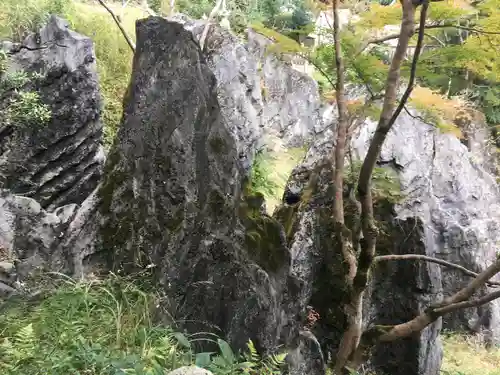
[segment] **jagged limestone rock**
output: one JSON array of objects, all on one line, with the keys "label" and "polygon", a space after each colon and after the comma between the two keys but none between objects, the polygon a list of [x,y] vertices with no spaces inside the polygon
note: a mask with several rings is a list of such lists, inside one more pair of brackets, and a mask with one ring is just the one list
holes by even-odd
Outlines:
[{"label": "jagged limestone rock", "polygon": [[[17,74],[28,74],[31,78],[18,90],[38,93],[41,101],[50,111],[50,120],[46,123],[41,123],[25,125],[18,122],[10,124],[0,124],[0,188],[8,189],[15,194],[33,198],[39,202],[43,208],[51,211],[60,206],[72,203],[80,204],[95,189],[101,176],[104,159],[104,153],[101,145],[102,125],[100,121],[101,101],[98,84],[93,46],[91,39],[69,30],[67,22],[52,15],[47,25],[29,36],[21,44],[3,43],[3,48],[8,56],[8,69],[1,79],[6,80],[10,76]],[[13,90],[7,90],[0,100],[0,110],[4,113],[11,104],[10,100]]]},{"label": "jagged limestone rock", "polygon": [[[420,121],[414,116],[402,113],[382,149],[379,166],[389,168],[399,175],[404,200],[400,204],[378,205],[376,209],[382,231],[378,241],[377,254],[398,254],[413,253],[442,258],[462,265],[479,273],[495,259],[498,248],[500,201],[499,188],[488,167],[490,158],[482,136],[480,123],[475,124],[476,131],[466,146],[453,135],[440,133],[437,129]],[[284,202],[276,216],[284,225],[292,254],[292,271],[305,286],[300,295],[304,304],[310,302],[320,314],[328,314],[325,319],[338,324],[323,326],[325,320],[320,319],[314,332],[323,346],[335,349],[342,331],[343,312],[334,309],[343,299],[342,285],[330,280],[324,285],[314,285],[319,280],[326,280],[321,275],[321,263],[324,256],[338,256],[335,245],[331,243],[333,193],[331,189],[332,173],[328,164],[328,158],[334,146],[332,130],[315,141],[301,166],[297,167],[290,178],[284,196]],[[375,269],[365,304],[365,324],[392,324],[410,319],[430,304],[466,285],[471,279],[457,272],[431,264],[410,261],[382,264]],[[376,348],[371,366],[387,373],[398,373],[402,367],[407,374],[438,374],[442,354],[438,336],[441,322],[437,321],[420,335]],[[469,309],[444,317],[444,327],[486,332],[491,342],[499,339],[500,315],[499,302],[495,302],[477,309]],[[375,128],[376,122],[368,121],[353,134],[352,151],[355,160],[364,157]],[[330,299],[323,298],[329,290]],[[343,280],[341,268],[338,279]],[[343,262],[340,257],[336,264]]]},{"label": "jagged limestone rock", "polygon": [[[346,325],[346,317],[342,307],[348,297],[344,282],[344,260],[335,239],[333,216],[334,193],[333,188],[333,172],[329,158],[318,158],[316,163],[301,165],[293,172],[284,195],[284,203],[276,213],[276,217],[283,223],[289,240],[292,257],[292,274],[303,282],[299,300],[302,307],[309,303],[320,316],[311,332],[317,337],[325,353],[336,353]],[[375,269],[370,287],[365,297],[364,318],[365,327],[374,324],[389,324],[411,319],[440,293],[440,284],[433,277],[434,268],[419,263],[405,265],[391,264]],[[441,355],[438,339],[440,323],[433,325],[420,337],[414,337],[391,344],[377,346],[369,365],[380,373],[439,374]],[[410,220],[396,220],[391,202],[381,198],[376,204],[375,209],[381,232],[377,245],[377,254],[414,252],[424,254],[426,248],[420,240],[421,223]],[[346,223],[353,221],[353,210],[346,195]],[[336,265],[328,270],[325,264]]]},{"label": "jagged limestone rock", "polygon": [[12,261],[15,266],[16,278],[23,280],[29,278],[35,269],[66,272],[66,266],[67,260],[56,255],[55,250],[65,233],[77,210],[77,205],[73,204],[60,207],[53,212],[46,212],[38,202],[31,198],[16,196],[5,190],[0,190],[0,252],[3,260]]},{"label": "jagged limestone rock", "polygon": [[260,350],[272,350],[287,338],[296,323],[287,319],[293,315],[294,299],[288,289],[290,257],[281,228],[275,220],[248,206],[242,193],[243,174],[233,133],[222,117],[217,98],[216,81],[191,33],[178,24],[158,17],[137,21],[137,46],[130,85],[125,102],[123,122],[107,161],[103,183],[97,194],[98,210],[97,214],[99,247],[105,250],[116,272],[130,272],[152,268],[154,282],[163,289],[177,309],[174,313],[185,322],[188,330],[205,331],[217,326],[236,350],[243,348],[251,338]]},{"label": "jagged limestone rock", "polygon": [[[236,139],[239,158],[246,170],[250,167],[255,151],[265,148],[272,150],[294,147],[301,147],[310,142],[329,125],[329,117],[323,118],[323,113],[326,109],[321,100],[316,82],[306,74],[295,69],[290,63],[278,57],[270,49],[272,42],[264,36],[250,29],[247,32],[247,41],[242,40],[227,30],[216,25],[211,25],[207,37],[204,50],[208,64],[217,79],[217,92],[222,115]],[[184,24],[185,28],[191,31],[196,38],[200,37],[205,26],[205,21],[194,21],[182,15],[176,15],[175,19]]]},{"label": "jagged limestone rock", "polygon": [[[380,164],[396,165],[406,199],[395,208],[399,218],[419,217],[423,224],[422,241],[425,245],[425,254],[457,263],[476,272],[481,272],[495,260],[499,250],[500,224],[500,188],[490,168],[490,157],[482,130],[487,128],[484,123],[478,122],[474,124],[474,134],[469,134],[468,147],[452,134],[442,134],[435,128],[403,113],[398,120],[397,125],[389,135],[381,153]],[[451,329],[463,329],[473,332],[483,331],[490,340],[496,342],[500,341],[500,300],[481,307],[463,310],[444,317],[444,327]],[[442,267],[436,276],[442,283],[444,293],[448,296],[472,280],[458,272]],[[353,140],[353,151],[362,158],[367,149],[367,143],[375,127],[374,122],[368,122]]]}]

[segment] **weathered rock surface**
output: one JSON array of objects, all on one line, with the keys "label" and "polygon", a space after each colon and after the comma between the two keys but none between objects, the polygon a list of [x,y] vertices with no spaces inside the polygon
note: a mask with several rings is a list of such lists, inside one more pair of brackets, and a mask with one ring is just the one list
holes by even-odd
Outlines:
[{"label": "weathered rock surface", "polygon": [[[0,125],[0,188],[8,189],[15,194],[33,198],[40,203],[41,207],[50,211],[67,204],[83,202],[96,187],[100,178],[104,161],[104,155],[101,145],[102,125],[99,119],[101,103],[99,92],[92,40],[69,30],[66,22],[58,17],[51,17],[49,23],[38,32],[29,36],[22,44],[2,43],[9,56],[8,74],[23,71],[28,74],[37,73],[39,77],[30,80],[20,90],[37,92],[42,102],[50,107],[51,119],[47,124],[27,126],[16,124]],[[0,109],[5,110],[9,103],[10,97],[7,91],[0,99]]]},{"label": "weathered rock surface", "polygon": [[[383,230],[378,242],[377,253],[403,254],[408,253],[423,254],[452,261],[478,272],[488,266],[496,256],[498,232],[500,195],[495,179],[484,167],[488,159],[483,153],[485,148],[471,147],[471,151],[454,136],[439,133],[436,129],[403,113],[392,130],[383,148],[379,164],[397,172],[405,198],[402,204],[396,205],[379,202],[376,211]],[[331,221],[333,199],[331,171],[326,160],[333,146],[331,131],[312,145],[303,164],[295,169],[289,181],[284,197],[284,204],[277,213],[279,220],[284,223],[292,254],[292,272],[305,286],[300,295],[301,300],[308,301],[325,319],[320,319],[314,331],[324,348],[337,348],[345,319],[341,310],[332,314],[343,299],[341,280],[343,272],[340,268],[338,280],[329,280],[322,276],[321,262],[324,257],[334,256],[341,265],[341,258],[332,242]],[[383,264],[376,270],[368,292],[365,310],[366,324],[392,324],[410,319],[432,302],[454,292],[469,281],[459,274],[432,264],[404,262]],[[441,352],[438,334],[442,322],[438,321],[423,331],[421,337],[414,337],[392,344],[377,347],[371,366],[386,373],[425,374],[439,374]],[[493,338],[498,336],[500,314],[497,302],[479,309],[466,310],[445,318],[445,326],[449,328],[464,328],[475,331],[487,330]],[[368,120],[353,137],[352,148],[355,158],[360,159],[364,156],[376,124]],[[324,321],[338,322],[324,327]]]},{"label": "weathered rock surface", "polygon": [[[334,197],[332,184],[333,174],[329,161],[325,159],[317,161],[312,168],[306,165],[297,167],[292,175],[284,197],[285,204],[277,212],[277,217],[284,223],[292,253],[292,274],[301,280],[304,286],[299,297],[301,305],[310,304],[320,316],[312,331],[319,340],[324,351],[328,353],[336,353],[346,322],[346,318],[341,307],[347,297],[343,284],[344,280],[343,260],[334,239],[332,212]],[[424,265],[416,264],[405,267],[389,264],[374,273],[372,282],[364,312],[366,326],[374,323],[381,324],[388,324],[413,318],[426,303],[438,293],[440,285],[431,284],[429,271]],[[385,345],[376,348],[371,367],[382,373],[429,374],[438,374],[441,355],[435,343],[439,330],[439,325],[434,325],[423,338],[413,338],[401,341],[393,345]],[[382,199],[376,206],[377,218],[384,223],[383,236],[378,242],[377,253],[404,253],[409,252],[422,253],[426,251],[418,235],[421,224],[411,220],[395,220],[390,203]],[[338,264],[338,269],[328,271],[324,266],[323,259],[329,259],[329,264]],[[435,362],[427,363],[429,358],[437,358]],[[430,345],[430,351],[426,350],[426,345]],[[346,205],[346,213],[351,208]]]},{"label": "weathered rock surface", "polygon": [[[418,217],[422,220],[424,229],[422,240],[425,244],[426,254],[460,264],[473,271],[480,272],[490,265],[497,255],[499,249],[498,240],[500,233],[500,191],[495,177],[488,172],[489,158],[485,153],[487,146],[478,147],[473,138],[470,143],[471,151],[455,137],[449,134],[439,134],[434,128],[411,117],[406,113],[401,115],[398,124],[390,134],[383,148],[380,160],[382,164],[394,164],[398,169],[403,191],[406,195],[404,203],[396,207],[398,218]],[[461,328],[473,331],[487,330],[486,334],[496,341],[500,339],[500,301],[496,301],[480,308],[464,310],[444,318],[444,327],[449,328]],[[445,294],[451,294],[467,284],[471,280],[456,272],[444,268],[436,276],[442,283]],[[353,149],[361,158],[367,150],[367,142],[375,127],[375,123],[369,122],[362,130],[353,143]],[[481,124],[476,124],[477,128],[481,129]]]},{"label": "weathered rock surface", "polygon": [[[319,96],[317,83],[309,76],[294,69],[290,63],[278,58],[267,50],[272,41],[252,30],[248,30],[248,40],[244,42],[222,27],[211,25],[207,37],[204,50],[207,57],[207,62],[217,79],[217,91],[223,117],[237,140],[237,149],[244,168],[249,168],[255,151],[264,148],[275,149],[281,147],[301,147],[314,139],[315,135],[321,132],[327,124],[323,120],[322,115],[325,109]],[[202,21],[192,21],[183,16],[176,18],[199,39],[206,24]]]},{"label": "weathered rock surface", "polygon": [[115,270],[129,272],[152,266],[154,280],[162,287],[178,309],[177,315],[187,322],[187,328],[199,331],[219,327],[236,349],[243,348],[251,338],[259,349],[272,350],[293,327],[287,327],[289,316],[293,316],[294,300],[289,288],[290,255],[284,244],[281,227],[274,219],[260,214],[260,208],[252,209],[246,202],[241,190],[243,176],[234,136],[227,122],[223,120],[217,99],[217,84],[192,35],[178,24],[156,16],[137,22],[137,47],[130,86],[125,103],[124,120],[120,128],[117,141],[109,154],[102,188],[98,192],[99,210],[98,215],[100,247],[106,250]]},{"label": "weathered rock surface", "polygon": [[[37,201],[31,198],[16,196],[5,190],[0,190],[0,260],[4,262],[12,262],[15,266],[15,270],[11,270],[10,277],[15,272],[15,278],[9,277],[9,285],[12,286],[13,281],[27,279],[37,268],[54,271],[66,271],[66,260],[56,256],[54,252],[65,233],[77,210],[77,205],[73,204],[60,207],[53,212],[46,212]],[[5,267],[2,267],[2,272],[6,274]]]}]

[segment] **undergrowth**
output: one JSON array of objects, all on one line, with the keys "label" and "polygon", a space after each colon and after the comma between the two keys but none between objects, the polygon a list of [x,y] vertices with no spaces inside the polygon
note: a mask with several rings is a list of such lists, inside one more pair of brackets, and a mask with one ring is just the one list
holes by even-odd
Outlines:
[{"label": "undergrowth", "polygon": [[[154,316],[160,297],[149,289],[127,279],[112,275],[103,281],[77,282],[65,277],[55,282],[43,283],[51,287],[34,298],[15,298],[0,304],[0,373],[7,375],[37,375],[41,374],[60,375],[123,375],[127,374],[142,375],[159,375],[185,365],[195,364],[210,370],[216,375],[229,374],[279,374],[279,367],[283,364],[284,354],[263,359],[259,355],[250,341],[246,353],[242,355],[235,354],[224,340],[213,335],[201,333],[190,335],[177,331],[172,327],[161,326],[155,323]],[[196,342],[209,341],[217,344],[218,351],[209,353],[196,351]]]},{"label": "undergrowth", "polygon": [[7,104],[3,111],[3,115],[0,119],[0,126],[30,127],[46,125],[50,121],[52,113],[49,106],[43,103],[38,92],[26,86],[30,83],[36,83],[42,76],[36,73],[28,73],[24,71],[19,71],[11,72],[7,71],[7,67],[9,59],[5,51],[0,50],[0,97],[4,98]]},{"label": "undergrowth", "polygon": [[278,152],[260,152],[255,156],[251,170],[250,177],[250,190],[254,193],[260,193],[265,197],[266,203],[266,208],[269,214],[272,214],[274,208],[280,204],[288,178],[293,169],[298,165],[303,158],[306,152],[306,147],[301,148],[296,148],[284,149]]}]

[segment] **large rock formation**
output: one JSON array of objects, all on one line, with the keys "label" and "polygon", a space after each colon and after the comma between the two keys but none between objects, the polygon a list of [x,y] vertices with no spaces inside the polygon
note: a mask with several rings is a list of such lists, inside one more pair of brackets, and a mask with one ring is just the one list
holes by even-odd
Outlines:
[{"label": "large rock formation", "polygon": [[[500,231],[500,193],[498,184],[494,176],[488,172],[489,162],[487,145],[478,146],[473,134],[470,134],[469,145],[470,150],[454,136],[449,134],[440,134],[432,127],[405,113],[398,119],[398,125],[390,134],[382,151],[380,163],[397,165],[403,190],[406,196],[404,202],[395,208],[399,218],[419,217],[423,222],[424,232],[422,239],[425,243],[427,255],[445,259],[477,272],[484,270],[497,256]],[[496,301],[481,308],[463,310],[444,319],[446,328],[463,328],[475,331],[485,330],[493,338],[500,339],[500,301]],[[445,294],[452,293],[470,281],[455,271],[442,268],[440,278]],[[369,121],[352,144],[357,156],[363,157],[367,149],[367,143],[376,125]],[[483,125],[477,122],[475,134],[481,137]]]},{"label": "large rock formation", "polygon": [[[497,183],[484,167],[488,159],[484,154],[484,148],[472,147],[470,152],[454,135],[445,134],[407,114],[403,113],[390,133],[381,153],[379,165],[398,173],[404,199],[403,203],[395,205],[385,199],[379,200],[376,206],[377,218],[383,230],[376,249],[378,254],[423,254],[452,261],[478,272],[484,269],[495,259],[497,247],[500,196]],[[284,195],[284,204],[276,215],[284,223],[292,254],[292,273],[305,283],[299,298],[309,301],[323,318],[318,321],[315,331],[324,348],[336,350],[345,324],[343,312],[338,309],[345,297],[342,292],[343,270],[339,268],[337,278],[322,278],[322,259],[334,256],[340,266],[342,260],[332,240],[331,208],[333,203],[332,174],[327,158],[333,146],[332,136],[330,132],[313,144],[303,164],[293,172]],[[431,303],[456,290],[470,280],[448,269],[441,269],[434,264],[405,262],[380,265],[374,272],[365,307],[365,324],[391,324],[409,320]],[[438,336],[441,321],[423,331],[421,337],[414,337],[392,344],[377,347],[371,366],[384,373],[427,374],[438,375],[441,355]],[[446,327],[489,331],[492,337],[498,337],[499,317],[498,301],[481,308],[462,311],[445,319]],[[353,137],[352,149],[355,159],[363,159],[376,125],[373,121],[367,121]]]},{"label": "large rock formation", "polygon": [[[3,116],[0,120],[0,260],[14,266],[8,281],[12,287],[14,283],[25,281],[37,268],[70,273],[75,263],[86,256],[60,244],[70,243],[65,237],[73,238],[83,233],[73,233],[71,228],[80,229],[78,225],[83,217],[88,217],[88,203],[78,207],[97,186],[102,174],[104,155],[101,145],[102,125],[99,119],[101,106],[92,40],[69,30],[66,21],[52,16],[47,25],[18,44],[3,42],[2,47],[7,56],[7,70],[1,74],[0,108]],[[7,115],[12,108],[16,92],[37,93],[41,103],[50,110],[50,119],[46,124],[33,121],[6,121]],[[87,241],[92,241],[93,236],[87,236]]]},{"label": "large rock formation", "polygon": [[[24,74],[29,77],[19,90],[38,93],[42,103],[49,107],[51,115],[49,122],[45,124],[0,123],[0,188],[9,189],[12,193],[33,198],[39,202],[42,208],[52,210],[66,204],[83,202],[95,188],[101,176],[104,157],[101,145],[102,124],[99,119],[101,102],[98,85],[94,53],[91,39],[69,30],[66,22],[56,17],[51,17],[49,23],[38,32],[27,37],[21,44],[3,43],[3,48],[8,56],[8,69],[2,78],[4,82],[13,76]],[[3,85],[3,92],[0,98],[0,110],[7,112],[14,90],[5,90]]]},{"label": "large rock formation", "polygon": [[50,213],[45,211],[40,204],[31,198],[16,196],[5,190],[0,190],[0,262],[6,262],[14,266],[8,280],[0,280],[0,288],[2,283],[7,283],[10,288],[19,281],[23,281],[33,275],[35,270],[66,271],[65,266],[66,262],[54,254],[59,242],[64,235],[77,210],[77,204],[63,206]]},{"label": "large rock formation", "polygon": [[[246,42],[238,38],[222,27],[211,25],[207,37],[204,50],[208,64],[217,79],[217,92],[223,118],[228,124],[237,141],[238,154],[244,168],[249,168],[255,151],[266,147],[272,150],[282,147],[302,147],[313,140],[324,128],[327,124],[322,117],[324,109],[318,90],[318,85],[311,77],[294,69],[290,63],[279,58],[267,48],[273,43],[262,35],[249,28]],[[205,21],[194,21],[178,16],[174,19],[180,22],[199,39],[205,26]]]},{"label": "large rock formation", "polygon": [[134,58],[132,78],[125,102],[124,117],[117,140],[108,157],[103,184],[98,193],[99,212],[94,220],[99,223],[98,240],[101,248],[105,250],[115,270],[129,272],[152,267],[155,282],[162,287],[178,311],[172,311],[193,330],[209,330],[216,325],[237,349],[244,347],[248,339],[253,339],[259,349],[273,350],[294,326],[286,327],[294,314],[294,302],[289,287],[290,254],[284,243],[281,228],[275,220],[260,213],[259,207],[254,207],[241,191],[243,176],[234,136],[227,122],[223,120],[217,97],[217,83],[192,35],[179,24],[157,17],[137,21],[137,50]]}]

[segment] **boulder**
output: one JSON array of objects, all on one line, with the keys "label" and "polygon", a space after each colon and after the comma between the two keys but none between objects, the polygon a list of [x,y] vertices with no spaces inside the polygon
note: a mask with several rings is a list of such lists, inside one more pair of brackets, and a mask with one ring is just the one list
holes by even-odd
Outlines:
[{"label": "boulder", "polygon": [[[379,165],[392,165],[398,172],[405,198],[403,202],[395,207],[398,219],[417,217],[423,222],[422,240],[425,245],[425,255],[441,258],[461,265],[475,272],[481,272],[495,260],[499,249],[498,240],[500,233],[500,192],[498,183],[492,172],[490,152],[483,133],[487,129],[486,124],[479,122],[474,123],[474,132],[469,135],[468,145],[463,143],[453,135],[441,133],[431,126],[411,116],[407,113],[403,113],[388,137],[382,150]],[[444,317],[444,327],[450,329],[464,329],[470,332],[483,332],[492,340],[498,342],[500,338],[500,302],[498,300],[482,307],[467,309]],[[442,268],[438,277],[441,282],[445,295],[452,294],[472,280],[453,270]],[[375,128],[375,123],[367,122],[353,141],[353,151],[359,157],[363,157],[369,140]],[[496,280],[500,280],[500,276],[496,275]]]},{"label": "boulder", "polygon": [[238,157],[237,141],[227,122],[223,119],[217,98],[217,82],[192,35],[179,24],[159,17],[151,17],[136,23],[137,49],[134,59],[132,77],[125,103],[123,121],[106,163],[103,183],[97,194],[97,239],[114,271],[129,273],[145,269],[152,270],[152,280],[163,290],[177,310],[174,316],[182,319],[189,331],[204,331],[218,328],[236,350],[244,348],[250,338],[261,351],[272,351],[291,334],[297,322],[288,318],[297,314],[289,276],[291,255],[285,245],[281,226],[273,219],[246,202],[247,196],[242,190],[244,172]]},{"label": "boulder", "polygon": [[[332,185],[333,172],[329,159],[319,159],[311,165],[300,165],[292,174],[284,195],[284,203],[276,212],[276,216],[285,227],[292,255],[292,275],[302,281],[303,287],[299,295],[300,305],[310,304],[320,316],[311,329],[313,334],[317,337],[325,353],[336,353],[346,325],[346,317],[342,307],[347,297],[344,281],[343,259],[335,240],[333,213],[334,194]],[[440,293],[440,284],[435,282],[432,272],[437,270],[418,263],[402,267],[392,264],[376,270],[373,274],[372,282],[365,298],[364,318],[365,328],[373,324],[391,324],[413,318],[435,295]],[[426,337],[413,337],[396,343],[377,347],[369,364],[371,368],[381,373],[438,374],[441,357],[438,340],[440,323],[431,326]],[[418,235],[422,223],[396,219],[392,208],[393,204],[384,197],[376,202],[376,219],[383,224],[382,233],[377,245],[377,254],[414,252],[422,254],[425,250]],[[347,223],[351,219],[352,208],[346,203]],[[325,269],[325,258],[329,264],[339,265],[334,269]],[[428,354],[437,360],[430,362]]]},{"label": "boulder", "polygon": [[[38,269],[67,272],[66,259],[61,258],[55,251],[77,211],[77,205],[73,204],[60,207],[53,212],[46,212],[38,202],[31,198],[13,195],[9,191],[0,190],[0,261],[5,262],[0,272],[9,277],[10,285],[17,280],[24,280],[32,276],[34,271]],[[15,266],[7,272],[5,265]]]},{"label": "boulder", "polygon": [[[0,122],[0,188],[8,189],[14,194],[32,198],[39,202],[42,208],[51,211],[62,205],[82,203],[95,188],[101,176],[104,159],[104,153],[101,145],[102,131],[102,124],[100,120],[101,104],[93,45],[91,39],[69,30],[67,22],[52,15],[47,25],[35,33],[30,35],[21,44],[3,43],[3,48],[8,56],[8,68],[2,79],[6,80],[9,76],[25,74],[28,78],[17,91],[38,93],[41,102],[50,110],[50,120],[46,123],[33,123],[27,124],[16,122],[7,124]],[[10,89],[6,89],[0,97],[0,110],[7,111],[16,90]]]}]

